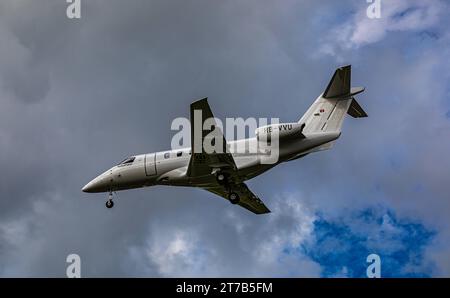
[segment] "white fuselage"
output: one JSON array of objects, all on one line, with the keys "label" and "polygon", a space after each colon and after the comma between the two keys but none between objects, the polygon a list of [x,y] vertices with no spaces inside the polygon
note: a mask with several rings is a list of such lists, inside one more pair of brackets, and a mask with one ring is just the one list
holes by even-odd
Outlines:
[{"label": "white fuselage", "polygon": [[[199,177],[192,178],[187,175],[187,170],[191,156],[191,148],[184,148],[184,149],[165,151],[138,155],[131,157],[132,161],[119,164],[111,168],[95,178],[83,187],[83,192],[108,192],[157,185],[164,185],[206,187],[210,184],[215,183],[215,177],[213,173]],[[239,154],[232,153],[233,158],[237,167],[237,177],[242,182],[252,178],[264,172],[282,162],[298,158],[312,152],[321,150],[322,146],[339,138],[341,132],[322,132],[316,133],[305,134],[305,138],[280,138],[278,159],[275,163],[265,164],[261,155],[262,154],[252,153],[251,148],[257,147],[258,142],[257,138],[252,138],[234,141],[228,143],[231,148],[249,148],[249,152],[238,150]]]}]

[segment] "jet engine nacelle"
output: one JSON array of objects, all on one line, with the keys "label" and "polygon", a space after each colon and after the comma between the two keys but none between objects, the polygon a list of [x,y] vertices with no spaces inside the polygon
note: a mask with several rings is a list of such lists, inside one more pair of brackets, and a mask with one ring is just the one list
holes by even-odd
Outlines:
[{"label": "jet engine nacelle", "polygon": [[255,130],[255,134],[259,142],[260,141],[266,141],[264,140],[270,141],[274,137],[278,136],[279,140],[300,137],[300,138],[304,137],[302,133],[305,124],[295,123],[282,123],[280,124],[273,124],[265,126],[260,127]]}]

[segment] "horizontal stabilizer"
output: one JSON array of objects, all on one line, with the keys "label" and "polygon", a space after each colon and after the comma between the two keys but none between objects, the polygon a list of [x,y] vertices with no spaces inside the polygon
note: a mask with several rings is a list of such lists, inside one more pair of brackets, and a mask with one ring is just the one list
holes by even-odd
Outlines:
[{"label": "horizontal stabilizer", "polygon": [[355,118],[359,118],[368,117],[367,113],[365,112],[356,100],[356,99],[353,98],[352,102],[347,112],[349,115]]},{"label": "horizontal stabilizer", "polygon": [[365,92],[365,88],[363,87],[352,87],[350,91],[350,92],[349,96],[352,97],[363,92],[364,90]]}]

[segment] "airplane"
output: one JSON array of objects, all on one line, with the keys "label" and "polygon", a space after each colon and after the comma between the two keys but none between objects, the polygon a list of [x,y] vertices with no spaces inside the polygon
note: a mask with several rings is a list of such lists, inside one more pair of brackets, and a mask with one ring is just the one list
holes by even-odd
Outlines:
[{"label": "airplane", "polygon": [[[201,188],[224,198],[256,214],[265,214],[270,212],[266,205],[246,186],[245,181],[255,177],[281,163],[298,159],[314,152],[330,149],[341,134],[341,129],[346,113],[355,118],[367,117],[367,113],[359,105],[354,96],[364,91],[364,87],[351,87],[351,64],[336,69],[324,92],[317,98],[298,122],[275,124],[259,127],[255,132],[255,137],[227,142],[220,129],[217,137],[222,138],[224,146],[222,151],[218,150],[206,151],[202,144],[200,150],[194,147],[194,138],[201,136],[195,134],[194,125],[191,125],[191,148],[136,155],[127,158],[98,176],[84,186],[81,191],[89,193],[109,192],[106,208],[114,207],[113,193],[124,190],[159,185],[184,186]],[[264,138],[270,142],[270,131],[278,130],[279,152],[278,160],[274,163],[263,163],[261,155],[266,153],[234,153],[228,150],[231,146],[253,148]],[[193,124],[196,116],[202,119],[214,119],[207,97],[192,103],[190,107],[190,120]],[[201,140],[203,141],[216,125],[214,121],[210,131],[202,129]]]}]

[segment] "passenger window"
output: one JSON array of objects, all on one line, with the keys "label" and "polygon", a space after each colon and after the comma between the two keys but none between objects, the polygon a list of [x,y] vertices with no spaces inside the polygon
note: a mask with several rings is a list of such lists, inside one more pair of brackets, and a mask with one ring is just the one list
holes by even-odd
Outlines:
[{"label": "passenger window", "polygon": [[181,157],[182,156],[182,152],[180,151],[181,152],[177,152],[177,157]]},{"label": "passenger window", "polygon": [[164,158],[167,159],[170,157],[170,153],[168,152],[164,154]]}]

